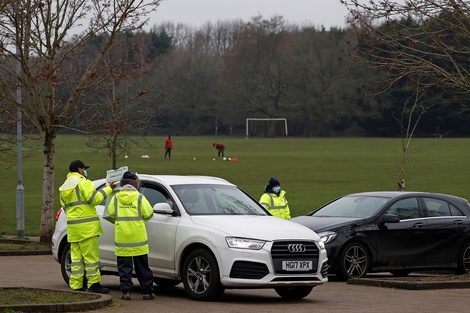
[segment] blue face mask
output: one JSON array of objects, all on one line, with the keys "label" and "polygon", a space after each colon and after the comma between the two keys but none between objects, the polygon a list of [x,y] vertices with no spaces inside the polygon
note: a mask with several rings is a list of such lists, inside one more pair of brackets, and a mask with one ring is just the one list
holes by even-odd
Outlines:
[{"label": "blue face mask", "polygon": [[280,192],[281,188],[279,187],[273,187],[272,189],[274,193],[278,194]]},{"label": "blue face mask", "polygon": [[86,170],[85,169],[82,175],[86,178],[88,177],[88,174]]}]

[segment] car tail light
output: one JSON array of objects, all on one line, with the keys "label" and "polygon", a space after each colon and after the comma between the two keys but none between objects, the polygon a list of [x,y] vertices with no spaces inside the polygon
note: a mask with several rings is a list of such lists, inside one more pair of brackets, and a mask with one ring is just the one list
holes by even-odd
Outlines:
[{"label": "car tail light", "polygon": [[57,222],[62,212],[62,209],[59,209],[57,213],[55,218],[56,222]]}]

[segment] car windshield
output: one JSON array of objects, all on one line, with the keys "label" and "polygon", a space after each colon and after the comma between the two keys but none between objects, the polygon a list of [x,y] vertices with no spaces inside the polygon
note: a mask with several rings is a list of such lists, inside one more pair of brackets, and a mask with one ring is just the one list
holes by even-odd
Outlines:
[{"label": "car windshield", "polygon": [[188,214],[193,215],[268,215],[256,201],[251,198],[241,190],[233,186],[219,185],[177,185],[171,186],[182,203]]},{"label": "car windshield", "polygon": [[313,212],[312,216],[321,217],[342,217],[367,218],[372,216],[377,213],[390,198],[385,197],[367,196],[346,196],[336,200]]}]

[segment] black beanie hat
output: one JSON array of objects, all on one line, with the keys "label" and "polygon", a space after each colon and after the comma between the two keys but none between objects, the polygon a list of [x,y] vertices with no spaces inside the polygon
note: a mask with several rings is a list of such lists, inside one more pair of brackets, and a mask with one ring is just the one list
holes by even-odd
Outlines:
[{"label": "black beanie hat", "polygon": [[136,180],[138,179],[137,175],[134,174],[134,173],[127,171],[123,174],[123,177],[121,178],[125,179]]},{"label": "black beanie hat", "polygon": [[268,187],[272,189],[275,186],[280,185],[280,182],[275,178],[270,178],[269,182],[268,183]]},{"label": "black beanie hat", "polygon": [[121,187],[125,185],[131,185],[135,187],[137,190],[139,187],[140,181],[137,175],[131,172],[127,171],[123,174],[123,175],[120,181],[120,183]]}]

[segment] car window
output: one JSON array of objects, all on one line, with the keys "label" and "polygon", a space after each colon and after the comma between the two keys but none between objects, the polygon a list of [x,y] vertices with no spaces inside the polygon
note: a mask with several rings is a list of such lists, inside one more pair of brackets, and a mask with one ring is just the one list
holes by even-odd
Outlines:
[{"label": "car window", "polygon": [[385,197],[369,196],[345,196],[334,201],[328,204],[316,211],[312,214],[313,216],[334,217],[358,217],[365,218],[370,217],[377,213],[390,198]]},{"label": "car window", "polygon": [[463,216],[462,212],[454,206],[451,204],[445,201],[437,199],[431,198],[423,198],[423,200],[427,214],[427,216],[431,217],[450,216]]},{"label": "car window", "polygon": [[239,189],[233,186],[217,185],[177,185],[172,187],[180,200],[188,214],[193,215],[268,215],[257,202]]},{"label": "car window", "polygon": [[391,205],[387,210],[385,213],[390,214],[394,214],[399,216],[400,220],[404,220],[408,219],[419,218],[419,214],[418,199],[414,197],[412,198],[408,198],[399,200]]},{"label": "car window", "polygon": [[157,203],[168,203],[173,209],[173,202],[167,192],[161,188],[160,187],[146,184],[142,184],[139,190],[147,199],[152,206],[153,206]]}]

